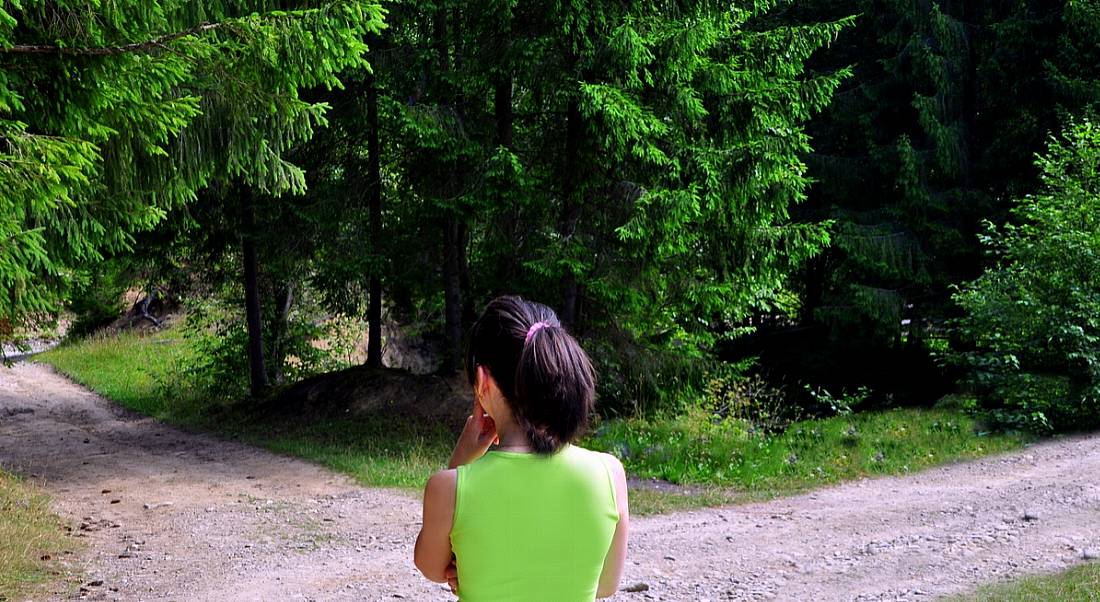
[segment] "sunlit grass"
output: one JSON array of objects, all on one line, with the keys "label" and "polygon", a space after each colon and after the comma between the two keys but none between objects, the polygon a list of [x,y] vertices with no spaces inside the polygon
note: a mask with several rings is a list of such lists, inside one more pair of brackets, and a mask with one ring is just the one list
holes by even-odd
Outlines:
[{"label": "sunlit grass", "polygon": [[47,589],[65,588],[63,581],[66,570],[58,560],[62,554],[73,549],[77,542],[67,536],[59,519],[49,511],[47,497],[32,486],[0,470],[0,600],[21,600],[45,593]]},{"label": "sunlit grass", "polygon": [[444,467],[453,443],[453,435],[445,429],[418,424],[401,418],[385,419],[377,417],[358,419],[330,419],[295,425],[268,423],[239,424],[231,428],[245,440],[276,452],[308,459],[351,476],[362,485],[421,489],[430,474]]},{"label": "sunlit grass", "polygon": [[1100,563],[1094,562],[1075,567],[1060,573],[1029,577],[1005,584],[985,586],[972,593],[952,599],[952,602],[1027,602],[1038,600],[1045,600],[1063,602],[1100,602]]},{"label": "sunlit grass", "polygon": [[757,492],[792,493],[823,485],[868,476],[908,473],[947,462],[963,460],[1019,448],[1030,439],[1026,435],[982,432],[973,417],[953,410],[897,409],[881,412],[871,412],[794,423],[783,434],[767,437],[751,434],[744,424],[731,421],[713,421],[701,413],[692,413],[672,419],[654,420],[631,419],[604,422],[585,442],[588,446],[620,456],[631,475],[662,479],[672,483],[713,485]]},{"label": "sunlit grass", "polygon": [[188,350],[176,328],[147,334],[138,332],[98,335],[67,343],[36,356],[35,361],[49,364],[79,383],[133,411],[159,418],[177,419],[194,411],[194,402],[186,391],[171,391],[164,376],[177,369],[181,360],[186,357]]}]

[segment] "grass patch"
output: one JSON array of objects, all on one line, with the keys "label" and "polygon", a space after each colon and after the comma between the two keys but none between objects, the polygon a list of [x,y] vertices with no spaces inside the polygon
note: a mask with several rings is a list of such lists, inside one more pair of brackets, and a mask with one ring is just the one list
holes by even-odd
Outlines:
[{"label": "grass patch", "polygon": [[[901,409],[794,423],[783,435],[764,437],[752,433],[744,423],[732,420],[714,422],[702,411],[661,420],[606,420],[579,444],[619,456],[632,476],[657,479],[689,487],[653,489],[642,487],[632,489],[632,509],[637,515],[765,499],[864,476],[906,473],[949,462],[1017,449],[1030,439],[1025,435],[981,432],[975,420],[959,410],[945,408],[929,410]],[[177,327],[152,334],[129,333],[94,337],[60,347],[37,357],[84,385],[132,410],[179,425],[219,432],[280,453],[302,457],[347,474],[363,485],[420,489],[428,474],[444,465],[455,437],[443,428],[391,417],[327,420],[293,423],[248,415],[235,408],[199,399],[184,386],[165,384],[181,382],[178,365],[189,353]]]},{"label": "grass patch", "polygon": [[955,602],[1029,602],[1035,600],[1056,600],[1060,602],[1100,602],[1100,563],[1093,562],[1075,567],[1061,573],[1028,577],[1010,583],[985,586],[972,593],[951,599]]},{"label": "grass patch", "polygon": [[23,599],[44,594],[47,590],[62,587],[66,572],[58,558],[76,544],[66,535],[60,520],[48,510],[48,497],[16,477],[0,471],[0,601]]},{"label": "grass patch", "polygon": [[715,422],[699,412],[664,420],[614,420],[602,423],[583,444],[615,455],[622,459],[630,474],[681,484],[703,484],[773,495],[794,493],[827,484],[869,476],[905,473],[944,463],[1017,449],[1030,440],[1027,435],[982,432],[973,418],[955,410],[898,409],[798,422],[779,436],[764,437],[751,434],[744,424],[734,421]]},{"label": "grass patch", "polygon": [[263,419],[234,406],[204,401],[180,381],[180,365],[191,353],[176,326],[159,332],[147,334],[132,332],[96,336],[65,344],[36,357],[36,361],[50,364],[74,380],[131,410],[180,426],[217,432],[280,453],[304,458],[351,476],[363,485],[422,489],[429,474],[445,465],[455,437],[440,426],[417,424],[401,418],[328,419],[305,422]]},{"label": "grass patch", "polygon": [[445,429],[426,427],[404,419],[385,420],[374,418],[322,420],[304,424],[290,425],[263,422],[239,423],[222,427],[222,431],[231,433],[250,443],[284,454],[308,459],[339,472],[348,474],[362,485],[421,489],[430,474],[444,467],[454,442],[454,436]]},{"label": "grass patch", "polygon": [[167,377],[179,368],[180,363],[188,357],[189,351],[177,328],[149,333],[131,332],[120,334],[101,334],[65,343],[34,357],[35,362],[48,363],[77,382],[118,403],[127,408],[142,414],[175,422],[182,419],[195,420],[201,414],[199,404],[185,391],[172,391],[169,383],[176,381]]}]

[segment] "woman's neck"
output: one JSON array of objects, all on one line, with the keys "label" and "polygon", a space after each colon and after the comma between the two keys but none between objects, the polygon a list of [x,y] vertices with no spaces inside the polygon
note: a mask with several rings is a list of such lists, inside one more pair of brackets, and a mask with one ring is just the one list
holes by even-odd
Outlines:
[{"label": "woman's neck", "polygon": [[509,416],[507,420],[498,422],[496,426],[499,443],[496,449],[510,451],[529,451],[532,449],[529,438],[522,428]]}]

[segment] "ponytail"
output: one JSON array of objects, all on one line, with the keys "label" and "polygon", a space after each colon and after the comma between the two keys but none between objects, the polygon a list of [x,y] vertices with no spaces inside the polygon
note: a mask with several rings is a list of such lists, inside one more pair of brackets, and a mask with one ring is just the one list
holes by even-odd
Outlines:
[{"label": "ponytail", "polygon": [[588,422],[594,403],[595,375],[589,358],[573,337],[558,325],[536,329],[523,348],[516,369],[516,416],[525,429],[535,451],[542,454],[552,453],[573,439]]},{"label": "ponytail", "polygon": [[535,452],[541,454],[552,454],[571,441],[586,427],[594,406],[595,388],[595,374],[589,358],[576,340],[561,326],[557,317],[549,307],[514,296],[504,296],[492,300],[472,328],[466,358],[467,377],[473,385],[477,365],[486,365],[512,409],[516,421],[525,431]]}]

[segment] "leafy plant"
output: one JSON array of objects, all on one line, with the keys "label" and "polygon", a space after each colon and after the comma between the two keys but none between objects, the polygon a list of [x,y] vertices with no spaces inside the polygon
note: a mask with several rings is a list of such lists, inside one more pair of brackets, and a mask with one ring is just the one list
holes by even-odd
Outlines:
[{"label": "leafy plant", "polygon": [[704,396],[701,402],[702,409],[716,421],[730,420],[743,422],[749,425],[749,434],[764,436],[783,432],[791,423],[802,418],[802,409],[790,401],[783,387],[774,386],[758,373],[747,376],[742,373],[749,364],[724,365],[714,371],[707,381]]},{"label": "leafy plant", "polygon": [[91,269],[110,255],[133,250],[133,233],[151,229],[170,211],[193,200],[197,192],[215,179],[234,179],[273,195],[305,189],[305,172],[285,160],[290,147],[311,137],[314,128],[324,123],[326,106],[301,99],[300,89],[341,87],[337,74],[352,68],[365,68],[366,35],[382,30],[382,8],[375,3],[346,0],[318,3],[289,3],[290,10],[272,10],[272,2],[189,2],[174,0],[95,3],[33,1],[0,4],[0,171],[0,319],[18,325],[35,315],[56,313],[83,269]]},{"label": "leafy plant", "polygon": [[967,383],[975,389],[985,409],[992,411],[992,417],[1005,425],[1039,431],[1081,428],[1100,423],[1100,127],[1087,120],[1070,124],[1059,137],[1051,140],[1046,153],[1035,162],[1043,174],[1040,192],[1020,199],[1012,212],[1017,222],[998,228],[989,223],[981,241],[996,262],[981,277],[960,287],[953,298],[965,315],[954,324],[959,343],[945,359],[967,369]]},{"label": "leafy plant", "polygon": [[[247,345],[247,336],[240,305],[214,298],[191,301],[183,333],[189,353],[184,362],[178,378],[168,377],[167,387],[187,386],[205,396],[226,401],[235,401],[248,396],[248,357],[239,351]],[[279,374],[285,382],[294,382],[322,372],[343,369],[354,362],[354,352],[363,328],[360,321],[340,316],[324,316],[315,305],[305,304],[290,313],[280,336],[265,338],[265,355],[274,359],[273,346],[281,345],[281,363],[268,366],[274,375]],[[266,316],[269,333],[274,316]]]},{"label": "leafy plant", "polygon": [[843,392],[837,397],[822,387],[815,387],[805,383],[804,387],[808,394],[822,407],[828,407],[831,413],[838,416],[847,416],[852,414],[854,410],[869,398],[871,391],[867,386],[859,386],[855,392]]}]

